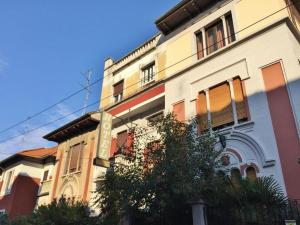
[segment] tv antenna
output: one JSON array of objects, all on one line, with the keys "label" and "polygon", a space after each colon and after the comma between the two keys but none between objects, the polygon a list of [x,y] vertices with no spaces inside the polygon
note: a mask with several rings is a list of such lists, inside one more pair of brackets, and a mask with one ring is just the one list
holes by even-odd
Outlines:
[{"label": "tv antenna", "polygon": [[89,102],[89,97],[91,93],[91,88],[90,84],[91,86],[92,70],[90,69],[85,73],[81,73],[85,79],[86,81],[86,82],[85,86],[79,83],[79,85],[85,89],[86,91],[84,102],[82,114],[83,116],[86,112],[87,110],[88,100]]}]

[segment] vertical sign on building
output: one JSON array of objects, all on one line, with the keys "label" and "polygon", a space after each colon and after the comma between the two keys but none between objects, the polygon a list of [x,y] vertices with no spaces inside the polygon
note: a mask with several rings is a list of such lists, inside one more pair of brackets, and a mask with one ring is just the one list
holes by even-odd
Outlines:
[{"label": "vertical sign on building", "polygon": [[111,137],[112,119],[112,115],[106,112],[101,112],[100,125],[98,138],[98,142],[96,158],[95,157],[94,164],[97,165],[107,167],[109,166],[109,162],[108,162],[111,144]]}]

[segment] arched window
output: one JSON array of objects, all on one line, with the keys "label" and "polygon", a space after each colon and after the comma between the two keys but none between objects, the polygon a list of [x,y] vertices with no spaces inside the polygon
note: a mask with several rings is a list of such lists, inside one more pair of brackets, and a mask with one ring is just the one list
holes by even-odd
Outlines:
[{"label": "arched window", "polygon": [[242,178],[240,170],[236,168],[232,168],[234,169],[231,169],[231,181],[233,185],[234,186],[236,187],[240,185],[240,182]]},{"label": "arched window", "polygon": [[252,180],[250,181],[255,181],[257,178],[256,171],[254,167],[251,166],[247,168],[246,171],[246,175],[247,179]]}]

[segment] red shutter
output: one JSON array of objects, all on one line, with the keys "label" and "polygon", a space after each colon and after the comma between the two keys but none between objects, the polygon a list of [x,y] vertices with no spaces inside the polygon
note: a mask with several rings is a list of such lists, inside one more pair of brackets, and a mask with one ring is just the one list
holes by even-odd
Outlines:
[{"label": "red shutter", "polygon": [[134,138],[134,134],[133,133],[129,133],[127,137],[127,150],[128,152],[126,153],[132,153],[133,147]]},{"label": "red shutter", "polygon": [[185,102],[183,101],[178,103],[177,103],[173,105],[173,113],[175,117],[178,121],[183,122],[185,121]]},{"label": "red shutter", "polygon": [[128,137],[127,132],[128,131],[124,131],[117,134],[117,148],[124,147],[126,147],[127,143],[127,135]]},{"label": "red shutter", "polygon": [[114,155],[117,151],[117,139],[116,138],[112,138],[111,141],[110,158],[111,157],[115,156]]}]

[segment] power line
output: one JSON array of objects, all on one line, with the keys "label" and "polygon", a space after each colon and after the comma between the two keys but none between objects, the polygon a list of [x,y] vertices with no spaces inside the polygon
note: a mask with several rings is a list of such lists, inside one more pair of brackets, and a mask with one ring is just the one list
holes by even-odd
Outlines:
[{"label": "power line", "polygon": [[[154,75],[158,74],[172,67],[177,65],[190,58],[193,57],[199,53],[205,51],[211,47],[225,40],[230,38],[243,31],[270,17],[286,9],[292,5],[295,5],[292,3],[281,9],[279,10],[274,12],[263,18],[240,30],[229,36],[224,38],[219,41],[215,42],[211,45],[204,48],[200,51],[198,51],[190,56],[186,57],[179,61],[169,66],[164,68],[158,72],[154,73]],[[97,104],[106,99],[114,96],[113,94],[100,99],[100,100],[88,105],[66,115],[52,121],[46,123],[38,127],[28,130],[27,131],[17,135],[1,140],[0,143],[3,143],[10,140],[34,131],[41,128],[45,127],[49,125],[65,118],[93,105]],[[84,90],[87,88],[83,88],[56,103],[35,114],[29,118],[18,123],[2,131],[0,131],[0,134],[27,121],[32,118],[50,109],[64,101],[64,100],[74,96],[75,95]],[[124,90],[128,89],[142,82],[143,80],[141,79],[137,82],[132,84],[123,89]],[[97,83],[105,78],[106,76],[103,77],[93,82],[90,86],[91,86]],[[162,79],[156,81],[160,81],[164,79],[163,77]]]}]

